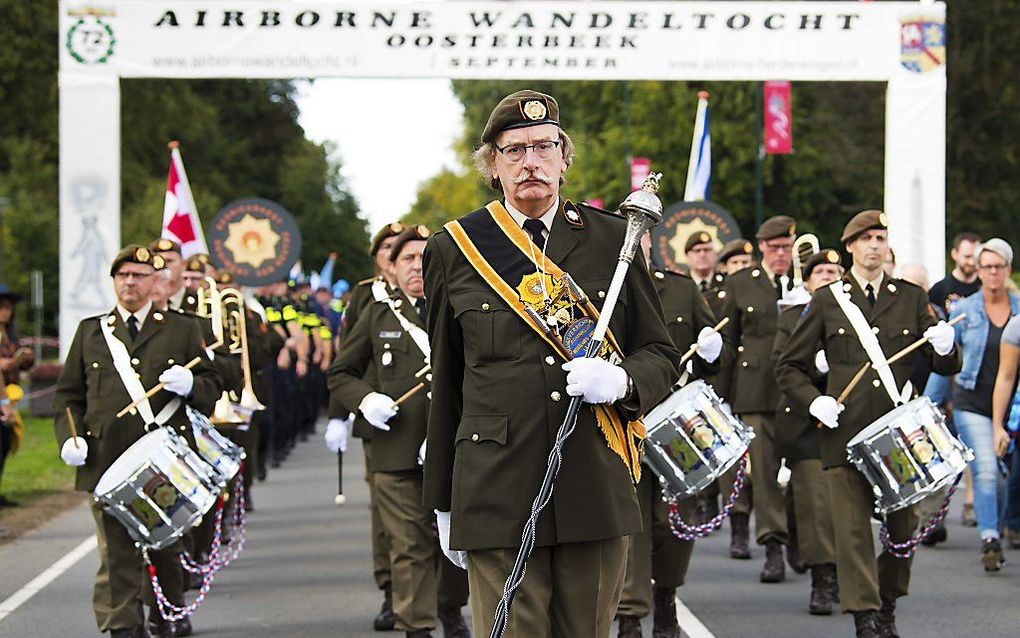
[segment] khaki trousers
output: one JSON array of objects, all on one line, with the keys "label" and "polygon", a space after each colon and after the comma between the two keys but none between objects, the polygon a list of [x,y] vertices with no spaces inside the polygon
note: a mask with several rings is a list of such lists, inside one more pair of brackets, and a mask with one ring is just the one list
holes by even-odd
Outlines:
[{"label": "khaki trousers", "polygon": [[[629,536],[625,583],[617,613],[642,618],[651,612],[653,603],[652,584],[673,589],[683,584],[687,573],[695,541],[683,541],[673,534],[668,521],[668,504],[664,501],[657,477],[645,466],[637,489],[637,495],[642,515],[643,531]],[[693,524],[697,509],[697,496],[678,501],[678,512],[686,523]]]},{"label": "khaki trousers", "polygon": [[[564,544],[535,548],[527,564],[524,580],[517,590],[504,638],[608,638],[623,587],[628,543],[626,536],[606,540]],[[495,612],[517,553],[516,548],[468,551],[468,571],[474,637],[488,636],[492,628]]]},{"label": "khaki trousers", "polygon": [[[894,599],[908,594],[912,559],[898,559],[884,551],[876,559],[871,521],[874,504],[871,486],[860,472],[850,467],[834,467],[826,470],[825,475],[830,497],[835,538],[836,559],[841,605],[844,612],[880,609],[882,597]],[[903,542],[913,534],[918,524],[918,517],[916,505],[889,514],[886,519],[893,542]]]},{"label": "khaki trousers", "polygon": [[402,472],[375,472],[374,477],[381,521],[389,539],[393,608],[397,617],[396,629],[400,631],[430,630],[436,627],[437,607],[437,577],[436,564],[438,548],[432,528],[434,514],[422,505],[422,473],[418,471]]},{"label": "khaki trousers", "polygon": [[751,475],[754,487],[752,497],[755,520],[756,542],[763,545],[768,539],[774,539],[785,545],[788,541],[787,518],[785,496],[777,481],[777,474],[780,467],[780,460],[775,453],[775,429],[772,413],[740,414],[742,420],[754,429],[755,437],[750,444]]},{"label": "khaki trousers", "polygon": [[[142,603],[154,605],[154,598],[141,554],[124,526],[110,516],[104,514],[99,506],[93,502],[90,507],[96,527],[100,564],[94,581],[93,607],[98,629],[101,633],[117,629],[124,629],[143,626]],[[171,603],[180,606],[184,603],[184,573],[177,557],[183,546],[179,541],[165,549],[148,553],[156,568],[159,581],[164,594]]]},{"label": "khaki trousers", "polygon": [[362,439],[362,445],[365,461],[365,480],[369,487],[370,504],[371,538],[373,562],[373,575],[379,589],[387,589],[391,586],[390,563],[390,548],[388,539],[379,514],[378,502],[371,468],[371,455],[372,445],[370,439]]},{"label": "khaki trousers", "polygon": [[790,484],[793,494],[793,501],[799,549],[806,565],[811,566],[836,563],[834,532],[827,485],[821,460],[798,460],[792,464]]}]

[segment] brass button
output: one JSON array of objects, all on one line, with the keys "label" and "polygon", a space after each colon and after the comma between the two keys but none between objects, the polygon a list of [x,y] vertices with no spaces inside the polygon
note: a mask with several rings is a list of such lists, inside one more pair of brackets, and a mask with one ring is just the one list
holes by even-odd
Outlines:
[{"label": "brass button", "polygon": [[141,375],[140,373],[136,373],[136,377],[139,379],[141,379]]},{"label": "brass button", "polygon": [[555,364],[555,359],[554,357],[550,355],[551,356],[546,356],[544,360],[546,364],[551,366]]},{"label": "brass button", "polygon": [[479,439],[480,438],[478,433],[474,433],[471,435],[471,439],[473,442],[477,442]]},{"label": "brass button", "polygon": [[430,391],[426,393],[426,398],[429,400],[431,400],[432,396],[431,391]]},{"label": "brass button", "polygon": [[742,345],[740,347],[739,345],[737,349],[738,351],[739,352],[744,352],[745,347]]},{"label": "brass button", "polygon": [[388,343],[385,343],[383,346],[385,350],[389,350],[391,347],[392,346]]},{"label": "brass button", "polygon": [[604,299],[606,295],[605,291],[600,290],[599,292],[598,290],[598,296],[600,299]]},{"label": "brass button", "polygon": [[756,278],[760,276],[760,270],[756,268],[757,269],[752,270],[751,275]]},{"label": "brass button", "polygon": [[726,291],[724,290],[720,291],[719,290],[718,297],[720,299],[722,299],[726,297]]},{"label": "brass button", "polygon": [[682,323],[683,321],[683,317],[681,316],[677,316],[676,320],[678,323]]},{"label": "brass button", "polygon": [[184,425],[180,426],[180,430],[183,432],[185,432],[186,428],[187,427],[183,426]]},{"label": "brass button", "polygon": [[138,365],[140,362],[141,361],[137,358],[132,358],[131,360],[131,364],[134,365]]},{"label": "brass button", "polygon": [[168,358],[167,363],[171,365],[173,365],[175,362],[176,361],[172,358]]},{"label": "brass button", "polygon": [[881,383],[882,382],[878,379],[874,379],[872,382],[872,385],[876,388],[880,387]]},{"label": "brass button", "polygon": [[743,361],[741,365],[743,366],[741,367],[746,367],[748,366],[748,362],[747,361]]},{"label": "brass button", "polygon": [[658,279],[662,280],[666,276],[660,271],[654,271],[654,276]]},{"label": "brass button", "polygon": [[903,329],[902,333],[903,335],[907,335],[909,334],[909,330],[907,329]]},{"label": "brass button", "polygon": [[747,312],[749,313],[753,313],[754,309],[754,307],[752,306],[748,306],[747,308]]},{"label": "brass button", "polygon": [[841,327],[837,331],[839,335],[845,334],[845,329]]},{"label": "brass button", "polygon": [[432,381],[432,375],[433,374],[429,373],[427,374],[426,375],[426,380],[430,382]]},{"label": "brass button", "polygon": [[872,332],[875,334],[879,334],[880,330],[879,327],[876,326],[872,328]]},{"label": "brass button", "polygon": [[557,391],[553,391],[550,395],[550,397],[553,401],[557,402],[561,400],[561,394]]},{"label": "brass button", "polygon": [[99,363],[97,362],[93,362],[92,365],[93,368],[99,368]]},{"label": "brass button", "polygon": [[783,410],[787,413],[789,413],[791,412],[791,408],[788,406]]},{"label": "brass button", "polygon": [[483,311],[486,311],[490,309],[490,304],[486,302],[482,303],[481,308]]},{"label": "brass button", "polygon": [[92,434],[90,430],[87,430],[86,433],[87,436],[92,436]]}]

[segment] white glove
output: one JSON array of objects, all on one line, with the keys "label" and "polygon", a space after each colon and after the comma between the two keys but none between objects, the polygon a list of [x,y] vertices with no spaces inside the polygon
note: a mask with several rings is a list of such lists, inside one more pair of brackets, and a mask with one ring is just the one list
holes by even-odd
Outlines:
[{"label": "white glove", "polygon": [[706,363],[712,363],[717,360],[721,352],[723,344],[723,340],[719,332],[710,327],[706,326],[699,333],[697,340],[698,348],[697,353]]},{"label": "white glove", "polygon": [[455,566],[466,570],[468,565],[467,558],[467,552],[463,551],[450,549],[450,512],[435,511],[441,549],[444,554]]},{"label": "white glove", "polygon": [[562,369],[568,373],[566,391],[569,396],[581,396],[587,402],[593,404],[613,403],[623,398],[627,391],[628,377],[626,371],[620,367],[598,358],[577,358],[562,364]]},{"label": "white glove", "polygon": [[838,420],[839,414],[843,411],[845,407],[837,402],[835,398],[827,395],[821,395],[812,401],[809,407],[809,413],[819,420],[822,424],[831,429],[836,429],[839,425]]},{"label": "white glove", "polygon": [[830,369],[827,360],[826,354],[824,350],[820,350],[816,353],[815,362],[815,366],[819,373],[824,374],[828,374]]},{"label": "white glove", "polygon": [[193,388],[194,377],[190,370],[179,365],[175,365],[166,370],[160,375],[158,380],[163,384],[167,390],[185,398],[190,395]]},{"label": "white glove", "polygon": [[365,396],[359,405],[359,409],[370,424],[376,428],[385,431],[389,431],[390,427],[386,422],[397,413],[398,408],[393,406],[394,400],[388,396],[380,393],[372,392]]},{"label": "white glove", "polygon": [[422,442],[422,443],[419,449],[418,456],[418,464],[423,465],[425,461],[427,448],[427,440]]},{"label": "white glove", "polygon": [[931,344],[936,354],[943,356],[949,354],[952,350],[955,338],[955,328],[944,321],[939,321],[939,323],[928,328],[923,335]]},{"label": "white glove", "polygon": [[345,419],[334,418],[329,420],[324,437],[326,447],[334,454],[347,451],[347,446],[353,420],[353,415]]},{"label": "white glove", "polygon": [[88,447],[85,439],[78,437],[74,437],[66,440],[61,449],[60,455],[65,464],[76,467],[84,465],[87,457]]}]

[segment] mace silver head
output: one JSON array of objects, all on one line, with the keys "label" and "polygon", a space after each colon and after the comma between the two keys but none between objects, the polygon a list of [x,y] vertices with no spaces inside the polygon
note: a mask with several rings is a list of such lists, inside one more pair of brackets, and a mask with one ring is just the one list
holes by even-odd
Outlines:
[{"label": "mace silver head", "polygon": [[645,180],[640,190],[630,193],[620,205],[619,210],[627,219],[627,227],[624,241],[619,257],[621,261],[631,262],[637,250],[641,238],[647,231],[661,223],[663,216],[663,206],[657,195],[662,173],[652,173]]}]

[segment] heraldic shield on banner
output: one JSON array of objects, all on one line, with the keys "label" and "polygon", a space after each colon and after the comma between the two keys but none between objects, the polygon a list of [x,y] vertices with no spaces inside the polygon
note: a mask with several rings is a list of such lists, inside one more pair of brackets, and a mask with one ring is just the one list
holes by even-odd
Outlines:
[{"label": "heraldic shield on banner", "polygon": [[936,69],[944,64],[946,60],[946,25],[943,17],[915,17],[902,18],[900,35],[901,43],[901,63],[904,68],[916,73],[923,73]]},{"label": "heraldic shield on banner", "polygon": [[709,201],[675,202],[664,211],[663,223],[652,229],[652,259],[658,265],[667,269],[682,272],[687,272],[687,263],[685,247],[688,238],[695,233],[704,232],[709,235],[716,250],[721,250],[725,243],[740,236],[740,229],[735,219],[730,212],[718,204]]},{"label": "heraldic shield on banner", "polygon": [[233,201],[218,212],[208,234],[210,256],[216,267],[233,272],[238,282],[245,285],[258,286],[284,280],[301,253],[301,233],[292,215],[279,203],[259,198],[246,198]]}]

